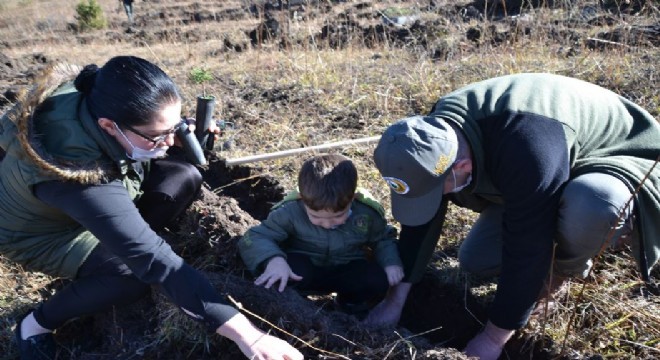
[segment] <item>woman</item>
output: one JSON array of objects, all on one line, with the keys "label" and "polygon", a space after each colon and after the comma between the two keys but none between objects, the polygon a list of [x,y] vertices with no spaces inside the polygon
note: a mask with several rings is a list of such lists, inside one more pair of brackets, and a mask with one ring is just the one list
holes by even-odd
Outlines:
[{"label": "woman", "polygon": [[48,359],[56,357],[56,346],[51,333],[70,319],[106,310],[113,306],[134,302],[155,286],[188,315],[213,331],[234,341],[249,359],[302,359],[302,355],[289,344],[256,328],[236,309],[225,302],[202,274],[185,263],[156,232],[183,211],[195,197],[202,183],[201,175],[194,166],[173,157],[162,158],[175,142],[174,133],[180,124],[181,98],[172,80],[157,66],[143,59],[129,56],[111,58],[102,68],[90,64],[83,69],[67,66],[55,67],[41,79],[37,86],[0,120],[0,147],[7,152],[0,168],[0,253],[30,270],[40,271],[53,276],[72,278],[73,282],[18,321],[16,328],[16,338],[22,359]]}]

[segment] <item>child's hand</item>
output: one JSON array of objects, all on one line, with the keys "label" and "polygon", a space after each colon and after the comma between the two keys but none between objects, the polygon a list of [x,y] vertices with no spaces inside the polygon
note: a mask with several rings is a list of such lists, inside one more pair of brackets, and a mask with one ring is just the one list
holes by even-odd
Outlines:
[{"label": "child's hand", "polygon": [[404,272],[402,267],[398,265],[389,265],[391,266],[386,266],[384,269],[386,273],[388,280],[390,286],[394,286],[401,282],[404,276]]},{"label": "child's hand", "polygon": [[260,286],[264,284],[264,287],[268,289],[279,280],[280,284],[277,291],[281,292],[285,289],[289,279],[296,281],[302,280],[302,277],[294,273],[284,258],[278,256],[271,259],[268,263],[265,270],[255,281],[255,285]]}]

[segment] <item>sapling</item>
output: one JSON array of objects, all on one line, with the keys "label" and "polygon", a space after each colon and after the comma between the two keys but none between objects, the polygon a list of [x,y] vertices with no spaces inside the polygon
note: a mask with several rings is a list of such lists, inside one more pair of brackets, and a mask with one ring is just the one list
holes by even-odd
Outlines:
[{"label": "sapling", "polygon": [[202,97],[207,99],[213,96],[206,96],[206,83],[214,78],[212,75],[207,69],[196,67],[191,70],[189,77],[191,81],[197,85],[201,85],[202,89]]},{"label": "sapling", "polygon": [[214,78],[212,75],[207,69],[201,68],[193,68],[190,73],[190,79],[196,84],[202,86],[202,96],[197,96],[196,117],[197,122],[195,130],[195,134],[202,147],[208,150],[212,150],[214,143],[214,137],[209,135],[209,129],[211,121],[212,121],[215,104],[215,97],[211,95],[206,95],[206,83]]}]

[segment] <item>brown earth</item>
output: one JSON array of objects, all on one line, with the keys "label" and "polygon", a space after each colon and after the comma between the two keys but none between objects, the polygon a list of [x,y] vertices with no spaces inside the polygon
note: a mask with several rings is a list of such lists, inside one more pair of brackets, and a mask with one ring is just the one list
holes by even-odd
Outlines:
[{"label": "brown earth", "polygon": [[[417,54],[429,54],[434,60],[443,61],[484,46],[498,46],[522,40],[540,29],[528,7],[520,10],[521,4],[540,3],[552,8],[564,2],[480,1],[440,2],[320,0],[298,1],[199,1],[153,0],[135,2],[135,24],[128,26],[125,15],[112,4],[103,4],[109,21],[107,30],[81,34],[70,16],[39,18],[35,32],[0,39],[0,110],[5,111],[42,68],[61,59],[62,54],[31,53],[30,48],[45,45],[80,47],[101,43],[147,48],[161,44],[185,43],[190,47],[204,43],[204,58],[220,59],[225,55],[261,49],[265,52],[309,47],[341,50],[357,45],[376,49],[384,43]],[[485,302],[465,289],[476,283],[464,277],[446,282],[446,277],[455,277],[455,245],[443,248],[433,259],[434,264],[451,264],[429,272],[409,297],[399,328],[393,329],[367,329],[356,319],[335,310],[330,296],[304,298],[291,290],[281,293],[254,287],[237,253],[235,243],[248,227],[265,218],[271,205],[281,199],[286,187],[260,165],[228,167],[217,153],[209,153],[210,165],[202,170],[206,184],[202,193],[181,219],[162,234],[187,261],[206,272],[218,289],[270,324],[248,315],[253,320],[295,344],[309,358],[382,359],[386,358],[459,359],[466,358],[458,352],[479,329],[486,318]],[[155,295],[129,307],[72,322],[57,332],[57,339],[68,352],[63,358],[86,359],[135,358],[158,359],[203,358],[242,359],[237,348],[220,339],[206,335],[159,296]],[[561,18],[544,29],[559,42],[566,57],[575,56],[585,49],[604,51],[621,43],[649,49],[660,45],[660,24],[657,20],[641,21],[634,16],[651,10],[650,2],[635,0],[616,7],[610,1],[586,2],[575,16]],[[369,127],[364,117],[380,117],[377,109],[365,114],[352,110],[313,110],[302,105],[314,98],[314,91],[294,85],[264,87],[257,81],[240,85],[229,78],[217,79],[229,95],[222,97],[226,119],[245,128],[264,126],[243,110],[248,103],[265,102],[273,109],[300,108],[301,116],[313,119],[323,112],[326,120],[320,131],[337,131],[360,135]],[[543,337],[522,334],[508,344],[505,359],[553,359],[559,357],[559,347]],[[390,12],[392,8],[413,3],[419,18]],[[429,105],[418,100],[411,100],[406,111],[420,113]],[[44,297],[67,282],[56,279],[39,293]],[[2,18],[0,29],[16,27],[20,19]],[[237,139],[224,145],[240,147],[260,139]],[[296,32],[296,23],[314,24],[315,31]],[[447,41],[447,34],[459,27],[462,41]],[[182,65],[182,59],[160,59],[170,69]],[[651,99],[647,108],[657,115],[657,99]],[[633,99],[638,94],[633,86],[623,91]],[[565,358],[591,358],[589,354],[561,355]],[[183,93],[192,94],[191,84],[184,84]],[[405,22],[404,27],[387,24],[398,21]],[[295,173],[295,167],[290,165],[289,173]]]}]

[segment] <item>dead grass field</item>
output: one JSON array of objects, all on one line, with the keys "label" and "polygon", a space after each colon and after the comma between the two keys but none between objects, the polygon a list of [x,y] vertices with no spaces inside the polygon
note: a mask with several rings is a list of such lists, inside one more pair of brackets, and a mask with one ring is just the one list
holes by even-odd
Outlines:
[{"label": "dead grass field", "polygon": [[[112,56],[128,54],[143,57],[160,65],[180,85],[186,115],[194,115],[195,98],[202,90],[187,77],[193,68],[210,70],[214,79],[206,85],[206,92],[219,98],[217,116],[235,125],[223,137],[226,147],[216,146],[218,156],[225,159],[379,135],[389,123],[405,116],[427,112],[438,97],[465,84],[494,76],[524,72],[549,72],[585,79],[624,95],[649,110],[657,118],[660,114],[660,12],[656,1],[620,1],[622,9],[612,5],[615,1],[553,1],[557,5],[528,8],[518,13],[508,5],[506,15],[498,4],[512,5],[517,1],[314,1],[301,8],[273,12],[281,33],[272,39],[262,38],[253,45],[248,34],[264,21],[263,11],[256,15],[248,10],[257,1],[237,0],[216,1],[136,0],[134,25],[129,32],[126,16],[116,0],[99,0],[109,23],[106,29],[83,33],[74,32],[76,0],[4,0],[0,5],[0,54],[6,63],[0,63],[0,100],[7,97],[6,90],[25,88],[36,70],[56,61],[101,65]],[[660,357],[660,304],[658,270],[653,284],[642,284],[628,251],[599,257],[592,277],[583,282],[572,281],[568,296],[554,312],[525,326],[503,358],[524,358],[601,359],[651,359]],[[211,351],[236,352],[229,343],[189,333],[200,330],[164,310],[158,317],[161,329],[145,335],[144,353],[98,353],[93,345],[76,343],[68,349],[70,358],[230,358]],[[0,258],[0,355],[2,359],[14,359],[18,355],[11,341],[14,317],[49,295],[59,282],[42,274],[29,273]],[[457,284],[485,305],[494,292],[494,282],[469,279],[456,268],[455,249],[476,214],[452,206],[447,228],[428,272],[441,282]],[[374,145],[358,145],[334,150],[351,157],[359,167],[360,185],[370,190],[388,209],[389,191],[370,160]],[[253,176],[273,176],[285,190],[295,187],[296,172],[307,154],[250,164]],[[418,15],[421,27],[385,27],[384,35],[375,41],[365,35],[382,24],[382,15],[394,13]],[[392,346],[389,359],[415,359],[414,346],[402,341]],[[364,350],[345,354],[352,359],[383,359],[389,351]],[[307,348],[310,358],[325,358],[317,352]],[[197,259],[207,269],[213,269],[213,264]],[[11,102],[0,102],[4,111]]]}]

